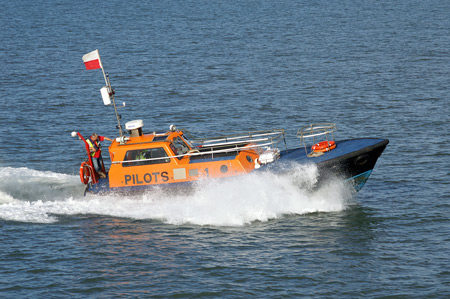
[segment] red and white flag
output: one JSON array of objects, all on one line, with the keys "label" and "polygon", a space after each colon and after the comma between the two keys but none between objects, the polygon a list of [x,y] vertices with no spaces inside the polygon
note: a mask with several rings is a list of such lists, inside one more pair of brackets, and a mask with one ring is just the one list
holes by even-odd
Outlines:
[{"label": "red and white flag", "polygon": [[103,68],[100,58],[98,49],[91,52],[86,54],[82,57],[82,59],[85,65],[87,70],[89,70]]}]

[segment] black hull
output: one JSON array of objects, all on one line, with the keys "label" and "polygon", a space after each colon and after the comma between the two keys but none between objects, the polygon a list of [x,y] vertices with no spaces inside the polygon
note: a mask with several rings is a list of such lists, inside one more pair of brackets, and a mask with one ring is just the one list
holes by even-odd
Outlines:
[{"label": "black hull", "polygon": [[350,139],[336,142],[337,148],[319,157],[308,158],[304,148],[300,148],[283,152],[280,159],[284,161],[294,161],[302,164],[309,163],[317,165],[319,173],[318,184],[332,178],[338,178],[351,181],[357,190],[361,189],[373,170],[378,159],[385,149],[389,141],[386,139]]}]

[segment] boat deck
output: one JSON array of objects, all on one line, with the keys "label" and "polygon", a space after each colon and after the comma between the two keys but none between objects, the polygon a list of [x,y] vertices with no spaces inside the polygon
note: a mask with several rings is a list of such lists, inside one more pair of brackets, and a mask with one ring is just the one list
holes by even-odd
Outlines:
[{"label": "boat deck", "polygon": [[336,144],[336,148],[330,151],[325,153],[321,156],[315,157],[308,157],[304,147],[282,151],[281,150],[281,155],[280,160],[291,161],[302,163],[308,161],[315,164],[334,159],[340,157],[344,157],[349,154],[353,154],[355,153],[362,154],[360,151],[369,152],[375,148],[386,144],[389,142],[385,139],[369,138],[365,138],[363,139],[356,139],[337,141]]}]

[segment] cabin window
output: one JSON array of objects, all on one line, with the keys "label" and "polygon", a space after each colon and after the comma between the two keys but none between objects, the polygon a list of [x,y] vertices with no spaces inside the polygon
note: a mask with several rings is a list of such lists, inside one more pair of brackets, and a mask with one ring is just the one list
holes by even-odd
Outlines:
[{"label": "cabin window", "polygon": [[163,141],[167,139],[169,137],[166,135],[162,136],[155,136],[153,139],[154,143],[156,141]]},{"label": "cabin window", "polygon": [[[163,148],[151,148],[149,149],[135,150],[127,151],[124,161],[122,164],[124,168],[125,167],[145,165],[159,164],[166,163],[170,163],[170,159],[167,154]],[[129,160],[131,162],[125,162]]]},{"label": "cabin window", "polygon": [[[189,148],[185,142],[179,137],[175,137],[170,145],[170,146],[176,156],[182,155],[186,154],[189,150]],[[181,159],[183,157],[178,157],[178,159]]]}]

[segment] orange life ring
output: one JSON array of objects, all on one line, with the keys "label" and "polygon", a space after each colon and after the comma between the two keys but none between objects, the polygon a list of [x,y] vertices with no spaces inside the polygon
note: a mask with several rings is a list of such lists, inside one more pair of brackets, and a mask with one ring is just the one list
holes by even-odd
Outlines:
[{"label": "orange life ring", "polygon": [[86,185],[89,181],[89,179],[91,175],[90,171],[89,166],[86,162],[83,162],[80,167],[80,178],[82,183]]},{"label": "orange life ring", "polygon": [[335,141],[322,141],[312,146],[312,150],[315,152],[327,152],[333,150],[336,146]]}]

